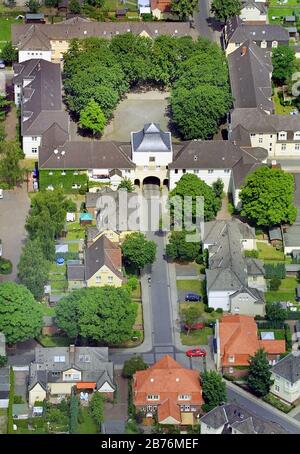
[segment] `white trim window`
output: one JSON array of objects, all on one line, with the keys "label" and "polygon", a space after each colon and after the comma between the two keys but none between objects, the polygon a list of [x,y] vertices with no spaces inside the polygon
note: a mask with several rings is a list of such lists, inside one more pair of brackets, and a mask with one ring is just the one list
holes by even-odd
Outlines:
[{"label": "white trim window", "polygon": [[31,151],[32,151],[33,154],[36,154],[38,150],[37,151],[37,147],[33,147]]},{"label": "white trim window", "polygon": [[147,400],[152,401],[156,401],[160,400],[160,396],[158,395],[147,395]]},{"label": "white trim window", "polygon": [[178,400],[184,400],[182,401],[191,400],[191,395],[179,395],[178,398]]},{"label": "white trim window", "polygon": [[286,151],[286,144],[281,144],[281,151]]}]

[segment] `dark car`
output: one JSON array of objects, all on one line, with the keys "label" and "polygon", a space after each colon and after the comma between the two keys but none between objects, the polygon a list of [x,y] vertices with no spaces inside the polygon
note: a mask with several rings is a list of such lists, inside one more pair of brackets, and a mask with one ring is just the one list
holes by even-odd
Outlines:
[{"label": "dark car", "polygon": [[187,293],[185,297],[185,301],[201,301],[201,296],[195,293]]}]

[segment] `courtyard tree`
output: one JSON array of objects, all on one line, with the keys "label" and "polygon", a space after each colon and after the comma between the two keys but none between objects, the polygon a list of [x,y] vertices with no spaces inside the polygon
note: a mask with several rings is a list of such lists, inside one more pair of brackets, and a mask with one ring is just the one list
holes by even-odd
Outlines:
[{"label": "courtyard tree", "polygon": [[214,183],[213,181],[212,188],[214,192],[216,197],[220,199],[222,198],[224,187],[224,181],[223,183],[222,179],[218,178]]},{"label": "courtyard tree", "polygon": [[271,321],[282,323],[284,322],[287,316],[287,310],[283,309],[279,302],[274,302],[272,303],[267,303],[266,306],[266,318]]},{"label": "courtyard tree", "polygon": [[273,383],[271,379],[271,367],[269,364],[267,354],[263,349],[259,349],[254,356],[251,356],[249,362],[249,372],[247,378],[247,383],[252,392],[259,397],[264,396],[268,394]]},{"label": "courtyard tree", "polygon": [[211,12],[215,15],[216,19],[223,23],[224,23],[229,19],[235,16],[239,16],[241,12],[242,6],[241,0],[213,0],[212,3],[211,8]]},{"label": "courtyard tree", "polygon": [[36,302],[31,292],[25,287],[12,282],[7,282],[0,284],[0,332],[4,333],[6,337],[6,341],[10,344],[31,339],[39,335],[42,327],[42,312],[39,303]]},{"label": "courtyard tree", "polygon": [[215,371],[206,371],[202,372],[200,378],[202,386],[202,395],[205,403],[203,406],[204,411],[208,412],[218,406],[226,402],[227,398],[226,389],[226,385],[220,374]]},{"label": "courtyard tree", "polygon": [[29,10],[29,12],[34,14],[38,12],[41,7],[42,6],[40,2],[36,0],[28,0],[25,4],[25,5]]},{"label": "courtyard tree", "polygon": [[70,0],[68,7],[70,12],[74,14],[80,14],[82,9],[80,4],[78,0]]},{"label": "courtyard tree", "polygon": [[66,332],[68,336],[74,339],[79,335],[87,339],[105,343],[111,345],[124,343],[130,339],[132,335],[137,311],[137,305],[131,299],[127,290],[123,288],[117,288],[109,286],[105,286],[100,288],[92,287],[79,290],[72,293],[59,301],[56,310],[58,326]]},{"label": "courtyard tree", "polygon": [[8,41],[3,45],[1,53],[1,59],[3,59],[5,63],[10,64],[11,64],[16,61],[17,61],[18,57],[18,53],[17,49],[13,46],[11,41]]},{"label": "courtyard tree", "polygon": [[201,247],[200,242],[188,242],[187,239],[188,232],[183,230],[184,231],[172,231],[170,237],[169,242],[166,247],[166,255],[173,260],[177,259],[183,261],[193,261],[196,259],[200,260]]},{"label": "courtyard tree", "polygon": [[189,335],[191,329],[196,322],[198,322],[199,318],[201,314],[201,310],[197,306],[193,304],[182,310],[181,314],[181,318],[183,322],[187,327],[188,330],[187,335]]},{"label": "courtyard tree", "polygon": [[102,133],[104,129],[106,123],[106,119],[102,111],[100,106],[96,103],[94,99],[91,99],[88,103],[86,107],[80,112],[80,126],[84,129],[91,130],[94,136],[97,133]]},{"label": "courtyard tree", "polygon": [[44,287],[47,283],[50,269],[50,262],[45,259],[41,242],[38,238],[34,240],[28,240],[23,248],[18,267],[18,276],[21,283],[29,289],[36,299],[41,299],[44,294]]},{"label": "courtyard tree", "polygon": [[145,266],[154,262],[156,254],[156,249],[157,247],[155,242],[147,239],[144,234],[140,232],[136,232],[126,236],[126,238],[122,245],[122,252],[125,262],[130,266],[137,270],[140,270],[145,267]]},{"label": "courtyard tree", "polygon": [[0,153],[1,157],[0,164],[0,182],[5,182],[9,189],[15,187],[18,183],[22,181],[24,174],[24,169],[22,169],[20,165],[20,161],[24,156],[24,155],[18,143],[14,141],[5,141],[0,144]]},{"label": "courtyard tree", "polygon": [[179,16],[181,20],[186,20],[191,16],[192,16],[198,4],[198,0],[172,0],[171,5],[171,11]]},{"label": "courtyard tree", "polygon": [[206,221],[214,219],[217,213],[220,206],[219,200],[215,196],[215,194],[212,188],[194,174],[186,173],[181,178],[174,189],[170,192],[170,199],[174,196],[180,196],[182,199],[186,196],[192,196],[192,215],[195,220],[196,214],[196,204],[197,200],[196,197],[203,197],[204,201],[204,217]]},{"label": "courtyard tree", "polygon": [[134,186],[132,182],[129,178],[125,177],[126,178],[123,178],[118,187],[118,189],[125,189],[128,191],[126,192],[132,193],[134,190]]},{"label": "courtyard tree", "polygon": [[99,426],[103,423],[104,419],[104,400],[102,395],[98,392],[97,392],[92,395],[89,406],[90,411],[93,418],[98,425]]},{"label": "courtyard tree", "polygon": [[285,223],[291,224],[296,220],[297,210],[294,204],[294,179],[292,175],[277,168],[270,168],[264,165],[246,177],[245,183],[241,189],[240,196],[242,207],[241,215],[245,217],[248,221],[252,222],[259,226],[270,226]]},{"label": "courtyard tree", "polygon": [[133,375],[138,371],[147,370],[148,366],[143,359],[142,356],[134,356],[124,362],[122,374],[124,378],[129,378],[129,379],[133,378]]},{"label": "courtyard tree", "polygon": [[274,82],[278,85],[282,85],[288,81],[289,81],[295,69],[295,65],[296,59],[295,52],[294,48],[287,45],[281,45],[276,48],[272,49],[272,62],[273,68],[272,77]]}]

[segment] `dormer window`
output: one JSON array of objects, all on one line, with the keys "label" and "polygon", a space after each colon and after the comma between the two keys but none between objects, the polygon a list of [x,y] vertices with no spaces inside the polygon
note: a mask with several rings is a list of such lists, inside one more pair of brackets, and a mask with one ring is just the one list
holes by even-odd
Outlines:
[{"label": "dormer window", "polygon": [[279,132],[278,136],[279,140],[287,140],[287,133],[283,131],[281,132]]},{"label": "dormer window", "polygon": [[294,140],[300,140],[300,131],[296,131],[295,133],[294,131]]},{"label": "dormer window", "polygon": [[158,395],[147,395],[147,400],[151,400],[158,401],[160,398],[160,396]]},{"label": "dormer window", "polygon": [[267,48],[267,43],[264,39],[261,43],[261,48]]},{"label": "dormer window", "polygon": [[278,41],[272,41],[272,48],[277,48],[278,46]]}]

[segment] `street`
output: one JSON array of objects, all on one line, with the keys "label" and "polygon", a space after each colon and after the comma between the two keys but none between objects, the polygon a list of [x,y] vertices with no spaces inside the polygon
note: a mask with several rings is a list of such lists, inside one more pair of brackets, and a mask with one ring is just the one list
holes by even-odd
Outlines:
[{"label": "street", "polygon": [[203,37],[208,38],[209,40],[217,42],[219,45],[220,41],[220,34],[221,30],[220,25],[216,23],[214,19],[211,15],[210,10],[211,0],[199,0],[198,5],[198,10],[194,14],[194,24],[195,28],[202,38]]}]

